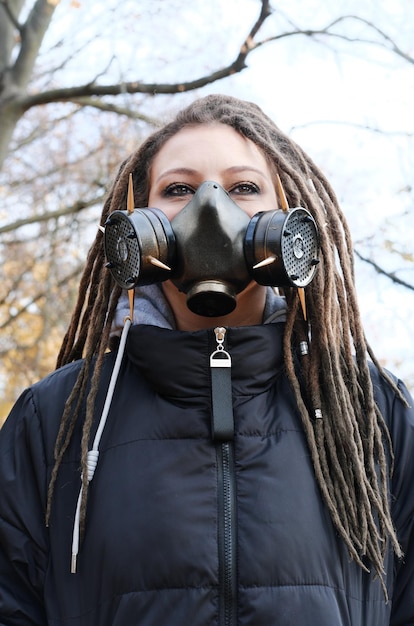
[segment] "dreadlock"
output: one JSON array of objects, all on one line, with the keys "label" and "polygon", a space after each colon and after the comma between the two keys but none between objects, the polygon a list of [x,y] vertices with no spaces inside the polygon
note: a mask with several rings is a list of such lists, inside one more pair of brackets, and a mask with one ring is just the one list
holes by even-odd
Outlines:
[{"label": "dreadlock", "polygon": [[[391,378],[383,371],[366,341],[360,318],[355,289],[352,244],[350,232],[333,190],[322,173],[300,147],[278,129],[257,105],[228,96],[211,95],[200,99],[178,113],[175,119],[151,135],[121,166],[104,205],[101,220],[102,226],[112,211],[126,207],[129,174],[132,173],[135,206],[147,206],[149,191],[149,174],[153,158],[168,139],[185,127],[203,124],[223,123],[230,126],[257,145],[280,178],[290,206],[303,206],[312,213],[320,234],[320,266],[315,278],[306,289],[308,320],[299,315],[297,293],[294,288],[286,288],[287,317],[284,338],[284,357],[286,371],[297,402],[310,452],[317,482],[330,515],[352,558],[366,571],[369,560],[383,584],[383,562],[390,542],[398,557],[401,552],[390,515],[388,485],[393,459],[389,433],[374,400],[368,362],[368,355],[402,402],[407,402]],[[55,463],[49,487],[47,513],[49,519],[54,485],[60,464],[71,439],[76,422],[85,410],[81,448],[83,492],[81,511],[81,534],[83,530],[88,486],[86,464],[95,402],[104,356],[107,349],[111,326],[121,291],[106,269],[102,235],[99,230],[90,250],[80,284],[78,301],[57,360],[58,367],[83,357],[82,366],[75,385],[66,403],[55,447]],[[303,342],[309,345],[298,366],[295,354]]]}]

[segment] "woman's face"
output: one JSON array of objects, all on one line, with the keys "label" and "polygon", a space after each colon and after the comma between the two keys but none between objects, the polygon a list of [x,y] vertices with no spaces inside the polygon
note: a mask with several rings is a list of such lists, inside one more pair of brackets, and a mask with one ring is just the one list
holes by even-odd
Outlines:
[{"label": "woman's face", "polygon": [[[271,169],[263,154],[255,144],[238,133],[231,127],[219,123],[211,125],[201,125],[185,128],[169,139],[155,156],[150,173],[150,188],[148,206],[161,209],[170,220],[188,203],[201,184],[206,181],[214,181],[226,190],[237,205],[251,217],[259,211],[273,210],[277,208],[277,199]],[[265,300],[265,288],[252,281],[237,297],[237,306],[234,312],[221,318],[211,318],[199,316],[191,312],[186,305],[186,296],[170,281],[164,281],[162,287],[165,295],[174,313],[177,327],[182,330],[194,330],[211,327],[218,322],[222,325],[248,325],[261,323]]]},{"label": "woman's face", "polygon": [[245,138],[229,126],[217,123],[212,125],[201,125],[184,128],[166,142],[154,158],[150,173],[150,188],[148,206],[161,209],[170,220],[187,204],[200,185],[206,181],[214,181],[221,185],[229,194],[235,203],[251,217],[259,211],[273,210],[277,208],[277,199],[270,167],[260,149],[251,141]]}]

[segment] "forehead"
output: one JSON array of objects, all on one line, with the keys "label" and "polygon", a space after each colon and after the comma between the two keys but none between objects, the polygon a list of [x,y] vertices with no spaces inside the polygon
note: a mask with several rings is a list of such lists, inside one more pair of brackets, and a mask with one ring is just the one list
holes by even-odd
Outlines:
[{"label": "forehead", "polygon": [[214,123],[185,127],[168,139],[155,156],[152,165],[153,169],[157,170],[180,165],[201,165],[205,162],[215,160],[224,167],[239,164],[256,164],[256,166],[269,166],[262,150],[256,144],[239,133],[233,127],[219,123]]}]

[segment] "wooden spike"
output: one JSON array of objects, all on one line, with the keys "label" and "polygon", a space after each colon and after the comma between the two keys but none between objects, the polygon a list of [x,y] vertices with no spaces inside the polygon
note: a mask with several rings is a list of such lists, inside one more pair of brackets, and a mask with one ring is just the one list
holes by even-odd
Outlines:
[{"label": "wooden spike", "polygon": [[289,210],[289,206],[287,200],[284,189],[283,188],[281,180],[278,174],[276,174],[277,187],[278,189],[278,194],[281,206],[281,209],[286,212]]},{"label": "wooden spike", "polygon": [[162,269],[164,269],[168,271],[171,271],[171,268],[162,262],[158,259],[150,255],[147,257],[150,263]]},{"label": "wooden spike", "polygon": [[298,288],[298,294],[300,301],[302,309],[304,320],[307,321],[307,314],[306,305],[305,292],[304,288]]},{"label": "wooden spike", "polygon": [[103,226],[99,225],[98,228],[102,233],[105,233],[105,228]]},{"label": "wooden spike", "polygon": [[128,191],[127,204],[127,212],[130,216],[134,211],[134,199],[133,184],[132,175],[130,172],[129,177]]},{"label": "wooden spike", "polygon": [[134,303],[135,289],[133,288],[128,291],[129,302],[130,312],[130,318],[131,322],[133,322],[134,314]]},{"label": "wooden spike", "polygon": [[271,264],[276,260],[276,257],[270,256],[272,257],[268,257],[260,262],[259,262],[253,266],[253,269],[257,269]]}]

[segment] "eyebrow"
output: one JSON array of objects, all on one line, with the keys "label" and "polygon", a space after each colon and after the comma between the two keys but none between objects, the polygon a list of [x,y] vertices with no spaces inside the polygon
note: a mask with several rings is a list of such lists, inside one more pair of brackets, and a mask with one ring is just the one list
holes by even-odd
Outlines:
[{"label": "eyebrow", "polygon": [[[200,172],[191,168],[183,167],[179,167],[166,170],[160,174],[154,182],[158,183],[161,179],[170,175],[196,175]],[[239,173],[249,171],[254,172],[264,177],[265,176],[265,172],[253,166],[249,165],[236,165],[225,169],[224,172],[227,173]]]},{"label": "eyebrow", "polygon": [[165,170],[165,172],[162,172],[154,182],[157,183],[162,178],[166,178],[164,177],[169,176],[172,174],[184,174],[184,175],[188,174],[190,175],[197,174],[197,171],[192,169],[189,167],[174,167],[169,170]]},{"label": "eyebrow", "polygon": [[250,165],[236,165],[226,169],[225,171],[231,173],[237,173],[245,171],[249,171],[254,172],[262,176],[263,176],[267,175],[260,169]]}]

